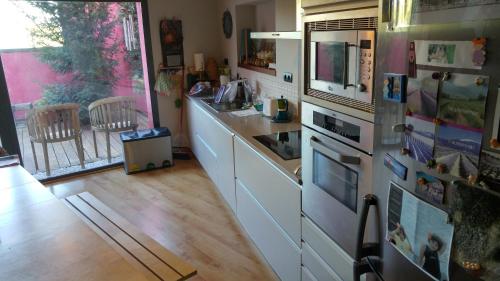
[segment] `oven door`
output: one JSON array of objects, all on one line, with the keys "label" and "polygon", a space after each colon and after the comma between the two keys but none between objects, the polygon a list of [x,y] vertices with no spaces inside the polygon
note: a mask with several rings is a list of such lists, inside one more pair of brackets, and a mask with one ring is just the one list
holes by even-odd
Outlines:
[{"label": "oven door", "polygon": [[356,90],[355,86],[357,77],[357,61],[358,51],[357,46],[358,40],[358,31],[316,31],[311,33],[310,52],[310,88],[320,91],[350,98],[356,98]]},{"label": "oven door", "polygon": [[372,175],[371,156],[313,130],[303,125],[302,130],[302,174],[303,178],[302,201],[303,212],[311,219],[350,255],[355,257],[357,226],[363,203],[362,199],[364,195],[371,193],[371,181]]}]

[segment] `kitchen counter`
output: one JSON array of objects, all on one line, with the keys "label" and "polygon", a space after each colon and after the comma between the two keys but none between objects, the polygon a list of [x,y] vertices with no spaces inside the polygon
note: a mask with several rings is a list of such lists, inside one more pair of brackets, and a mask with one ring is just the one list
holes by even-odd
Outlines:
[{"label": "kitchen counter", "polygon": [[252,147],[256,152],[267,160],[280,171],[294,182],[298,182],[298,179],[294,172],[301,163],[301,159],[285,160],[255,139],[254,136],[272,134],[272,133],[293,131],[301,129],[301,123],[294,121],[287,123],[273,123],[270,118],[259,115],[255,115],[243,117],[239,117],[234,115],[229,112],[217,112],[208,105],[201,101],[201,97],[195,97],[187,96],[188,99],[202,108],[228,129]]}]

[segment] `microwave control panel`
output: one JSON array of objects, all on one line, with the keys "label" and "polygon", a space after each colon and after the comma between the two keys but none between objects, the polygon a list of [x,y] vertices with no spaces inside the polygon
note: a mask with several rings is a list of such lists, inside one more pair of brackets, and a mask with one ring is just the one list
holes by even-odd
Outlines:
[{"label": "microwave control panel", "polygon": [[358,75],[358,81],[356,95],[356,99],[371,104],[372,100],[373,82],[375,62],[375,31],[371,30],[363,31],[358,31],[359,60]]}]

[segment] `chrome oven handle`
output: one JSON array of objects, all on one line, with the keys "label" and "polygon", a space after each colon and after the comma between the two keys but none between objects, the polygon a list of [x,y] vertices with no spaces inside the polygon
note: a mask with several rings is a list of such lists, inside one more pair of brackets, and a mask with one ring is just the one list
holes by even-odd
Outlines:
[{"label": "chrome oven handle", "polygon": [[344,56],[345,61],[344,62],[344,67],[343,72],[344,70],[344,76],[343,83],[344,89],[347,89],[349,87],[357,87],[357,85],[349,83],[349,60],[350,48],[353,47],[357,47],[357,45],[348,43],[349,42],[345,42],[344,45],[345,49]]},{"label": "chrome oven handle", "polygon": [[356,165],[360,165],[361,161],[360,157],[358,156],[352,156],[343,154],[336,151],[331,148],[327,147],[323,144],[321,142],[317,137],[312,136],[310,139],[310,144],[314,149],[335,160],[341,163],[348,164]]}]

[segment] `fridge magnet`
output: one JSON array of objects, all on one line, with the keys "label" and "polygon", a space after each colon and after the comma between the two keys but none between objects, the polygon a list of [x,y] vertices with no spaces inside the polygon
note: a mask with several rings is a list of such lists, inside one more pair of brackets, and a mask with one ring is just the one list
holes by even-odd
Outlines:
[{"label": "fridge magnet", "polygon": [[483,65],[476,65],[472,59],[475,49],[474,45],[472,41],[439,41],[415,40],[415,56],[417,65],[422,65],[452,68],[475,69],[481,69]]},{"label": "fridge magnet", "polygon": [[483,150],[481,154],[480,169],[480,176],[479,181],[489,189],[500,193],[500,154],[484,150]]},{"label": "fridge magnet", "polygon": [[384,165],[388,168],[396,175],[403,180],[407,180],[407,171],[408,171],[407,167],[402,164],[389,154],[386,154],[384,158]]},{"label": "fridge magnet", "polygon": [[442,204],[443,202],[445,191],[445,187],[443,183],[439,179],[429,175],[423,172],[417,171],[416,176],[417,181],[416,182],[415,192],[423,198],[433,203],[438,204]]},{"label": "fridge magnet", "polygon": [[495,110],[495,114],[493,123],[493,127],[490,142],[490,146],[491,148],[500,150],[500,87],[498,90]]},{"label": "fridge magnet", "polygon": [[402,74],[386,73],[384,75],[384,85],[383,94],[384,100],[399,103],[406,103],[407,94],[407,76]]},{"label": "fridge magnet", "polygon": [[415,42],[411,41],[409,45],[409,50],[408,54],[409,64],[408,77],[411,78],[417,78],[418,74],[417,72],[416,57],[415,46]]},{"label": "fridge magnet", "polygon": [[453,239],[454,226],[449,223],[449,214],[419,199],[412,194],[404,190],[391,181],[388,200],[387,213],[388,222],[386,235],[386,239],[411,262],[421,269],[429,276],[438,281],[449,280],[449,275],[448,271]]},{"label": "fridge magnet", "polygon": [[403,135],[403,147],[409,150],[409,156],[414,159],[422,163],[426,163],[433,158],[433,153],[435,133],[435,124],[429,121],[409,116],[407,116],[405,121],[406,127],[405,131]]},{"label": "fridge magnet", "polygon": [[486,38],[482,37],[478,38],[476,38],[472,41],[473,45],[473,49],[472,60],[474,65],[477,66],[483,66],[486,60],[486,42],[487,42]]},{"label": "fridge magnet", "polygon": [[439,81],[432,78],[433,71],[417,70],[417,78],[408,79],[407,102],[407,110],[411,112],[412,115],[421,115],[427,117],[432,118],[436,117],[437,111],[437,101],[438,93]]},{"label": "fridge magnet", "polygon": [[438,164],[445,164],[451,175],[467,179],[471,175],[477,175],[478,173],[479,159],[481,148],[482,137],[483,135],[481,130],[476,130],[468,129],[450,124],[443,124],[438,127],[437,137],[437,141],[435,149],[435,157]]},{"label": "fridge magnet", "polygon": [[[455,229],[453,245],[452,258],[454,262],[475,275],[478,280],[485,280],[489,281],[500,280],[500,260],[499,256],[500,250],[500,241],[499,237],[500,221],[500,202],[500,197],[492,195],[490,191],[459,184],[456,187],[453,193],[453,200],[450,200],[450,208]],[[480,270],[476,271],[478,267]]]},{"label": "fridge magnet", "polygon": [[[439,95],[438,112],[438,118],[446,122],[472,128],[483,128],[485,119],[485,108],[488,91],[488,77],[464,74],[453,74],[450,80],[442,82],[442,88]],[[476,80],[478,77],[484,79],[484,81],[481,85],[477,85]]]}]

